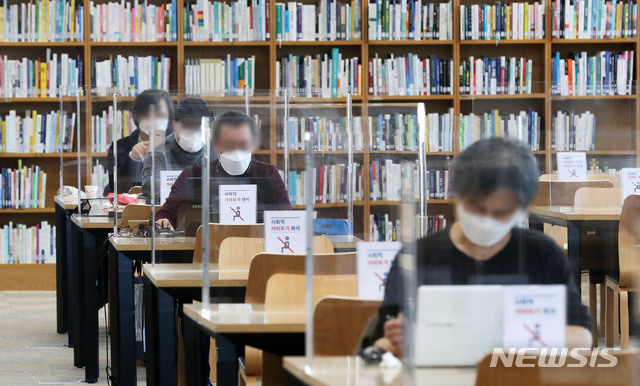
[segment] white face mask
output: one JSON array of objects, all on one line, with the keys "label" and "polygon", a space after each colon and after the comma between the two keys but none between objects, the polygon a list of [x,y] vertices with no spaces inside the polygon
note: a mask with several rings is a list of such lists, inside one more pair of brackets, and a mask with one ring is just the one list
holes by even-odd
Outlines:
[{"label": "white face mask", "polygon": [[201,137],[200,132],[193,130],[184,130],[179,134],[177,142],[182,149],[187,152],[194,153],[199,152],[203,147],[203,142]]},{"label": "white face mask", "polygon": [[457,204],[457,217],[464,235],[474,244],[484,247],[488,247],[496,244],[505,237],[508,233],[516,224],[518,216],[514,215],[509,221],[505,222],[496,220],[491,217],[473,214],[464,210],[462,204]]},{"label": "white face mask", "polygon": [[169,120],[167,119],[156,119],[155,122],[155,129],[158,130],[165,132],[167,131]]},{"label": "white face mask", "polygon": [[147,135],[149,135],[152,129],[161,131],[166,132],[168,125],[168,119],[156,119],[153,121],[150,119],[143,119],[138,122],[138,127],[141,131]]},{"label": "white face mask", "polygon": [[226,152],[219,155],[219,159],[222,166],[225,171],[230,175],[235,176],[243,174],[248,168],[252,158],[251,152],[243,150],[233,150],[235,151]]},{"label": "white face mask", "polygon": [[149,135],[152,129],[153,124],[151,120],[147,119],[143,119],[138,122],[138,127],[144,134]]}]

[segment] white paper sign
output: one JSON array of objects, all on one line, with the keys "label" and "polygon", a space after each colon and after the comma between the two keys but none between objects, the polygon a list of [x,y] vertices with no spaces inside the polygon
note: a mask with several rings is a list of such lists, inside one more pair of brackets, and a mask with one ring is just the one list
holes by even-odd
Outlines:
[{"label": "white paper sign", "polygon": [[582,152],[558,152],[557,155],[558,172],[560,181],[587,181],[587,168],[586,153]]},{"label": "white paper sign", "polygon": [[161,170],[160,173],[160,205],[164,204],[171,191],[172,186],[180,174],[181,174],[182,170]]},{"label": "white paper sign", "polygon": [[565,347],[566,339],[566,285],[510,285],[504,286],[503,331],[503,348],[560,348]]},{"label": "white paper sign", "polygon": [[306,211],[301,210],[299,211],[264,211],[265,237],[265,251],[269,253],[296,254],[306,254],[307,243],[306,242]]},{"label": "white paper sign", "polygon": [[257,185],[219,185],[219,222],[222,224],[257,224]]},{"label": "white paper sign", "polygon": [[393,261],[400,249],[402,244],[399,242],[360,242],[356,244],[357,256],[358,297],[370,299],[383,299],[387,277],[390,268]]},{"label": "white paper sign", "polygon": [[640,168],[622,168],[622,176],[623,202],[630,194],[640,194]]}]

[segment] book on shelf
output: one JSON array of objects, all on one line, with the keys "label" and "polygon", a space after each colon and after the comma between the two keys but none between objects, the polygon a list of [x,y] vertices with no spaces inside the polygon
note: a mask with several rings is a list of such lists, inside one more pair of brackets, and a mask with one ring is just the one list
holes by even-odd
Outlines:
[{"label": "book on shelf", "polygon": [[102,111],[100,114],[92,115],[91,125],[92,129],[92,152],[107,152],[109,147],[114,140],[113,125],[116,124],[121,130],[118,138],[123,138],[130,135],[136,128],[134,123],[132,113],[128,110],[118,108],[115,114],[111,105],[107,109]]},{"label": "book on shelf", "polygon": [[111,2],[96,4],[90,0],[90,41],[105,42],[134,42],[177,41],[177,9],[176,0],[172,0],[170,3],[157,5],[144,2],[140,4],[138,0],[132,2]]},{"label": "book on shelf", "polygon": [[209,41],[219,42],[230,41],[263,41],[270,40],[270,5],[272,0],[259,0],[222,2],[218,1],[201,1],[185,2],[183,15],[184,41],[204,42]]},{"label": "book on shelf", "polygon": [[517,114],[501,115],[497,108],[487,113],[479,114],[472,113],[468,114],[460,114],[459,131],[460,129],[459,141],[460,150],[463,150],[478,140],[496,137],[503,137],[512,138],[523,142],[528,145],[532,151],[540,150],[541,118],[539,114],[531,109],[527,111],[521,111]]},{"label": "book on shelf", "polygon": [[300,56],[290,54],[276,62],[276,86],[278,90],[287,89],[294,97],[317,97],[328,98],[345,97],[350,92],[354,95],[362,95],[362,66],[358,57],[344,58],[337,48],[332,48],[330,54],[323,54]]},{"label": "book on shelf", "polygon": [[[410,114],[395,113],[391,114],[382,114],[368,117],[369,150],[388,151],[418,151],[418,131],[419,133],[417,114]],[[453,145],[454,117],[453,108],[449,108],[447,114],[429,113],[426,117],[426,152],[448,152],[453,151]]]},{"label": "book on shelf", "polygon": [[379,0],[368,4],[368,28],[369,40],[453,40],[453,2],[431,3],[420,0],[412,0],[400,2],[385,0]]},{"label": "book on shelf", "polygon": [[244,95],[245,86],[251,94],[255,88],[255,56],[244,58],[231,58],[230,54],[224,59],[202,59],[198,58],[190,59],[186,59],[184,68],[185,78],[185,95],[212,96],[225,96]]},{"label": "book on shelf", "polygon": [[478,58],[471,57],[461,60],[460,67],[460,93],[470,95],[491,95],[514,94],[532,94],[532,76],[533,62],[531,59],[500,56],[502,57],[492,58],[485,56]]},{"label": "book on shelf", "polygon": [[[402,240],[401,227],[401,223],[400,219],[392,220],[388,213],[376,213],[370,215],[369,241],[398,241]],[[446,218],[442,215],[434,215],[432,216],[427,216],[427,233],[431,233],[439,231],[446,228],[447,223]],[[422,237],[418,234],[419,228],[420,215],[415,215],[416,231],[416,237]]]},{"label": "book on shelf", "polygon": [[[418,169],[418,160],[411,161],[406,165],[411,169],[411,173],[403,169],[403,165],[391,159],[378,159],[371,160],[369,167],[369,185],[370,201],[377,201],[381,200],[388,201],[401,201],[402,197],[401,193],[401,189],[404,183],[412,184],[414,198],[419,198]],[[406,181],[407,178],[412,178],[411,182]]]},{"label": "book on shelf", "polygon": [[65,96],[76,96],[78,89],[83,83],[83,60],[80,54],[76,59],[71,58],[69,54],[64,53],[60,54],[52,52],[47,48],[45,58],[29,59],[25,57],[18,59],[11,59],[6,55],[0,57],[0,97],[7,98],[41,98]]},{"label": "book on shelf", "polygon": [[58,153],[62,145],[62,152],[71,152],[73,147],[76,123],[76,113],[53,111],[46,113],[39,113],[34,110],[26,110],[23,116],[18,115],[16,110],[10,110],[8,114],[0,117],[0,131],[1,145],[0,152],[7,153]]},{"label": "book on shelf", "polygon": [[560,53],[556,52],[552,60],[552,95],[565,96],[623,95],[629,95],[633,94],[634,70],[634,50],[620,52],[614,51],[601,51],[592,56],[588,56],[587,51],[570,53],[566,59],[561,58]]},{"label": "book on shelf", "polygon": [[551,146],[552,150],[558,150],[565,151],[570,150],[587,151],[591,151],[595,150],[596,116],[588,110],[580,114],[573,111],[566,112],[558,111],[552,118],[551,122],[552,128],[552,133]]},{"label": "book on shelf", "polygon": [[[304,136],[306,131],[310,131],[314,133],[314,150],[319,151],[339,151],[348,150],[347,123],[345,117],[338,117],[330,118],[318,116],[311,117],[290,117],[285,125],[284,117],[279,117],[277,121],[277,149],[284,149],[285,140],[284,131],[286,126],[288,137],[288,146],[290,150],[305,150],[305,145]],[[352,120],[353,146],[353,150],[359,151],[364,149],[364,140],[362,124],[362,117],[354,116]]]},{"label": "book on shelf", "polygon": [[169,91],[171,59],[163,55],[159,57],[153,56],[131,56],[125,57],[121,55],[114,56],[110,55],[108,59],[99,61],[96,56],[91,55],[91,88],[93,96],[112,96],[114,87],[120,97],[135,97],[144,90],[154,88]]},{"label": "book on shelf", "polygon": [[0,174],[2,178],[0,182],[0,193],[1,207],[14,209],[35,208],[45,208],[46,187],[47,175],[40,166],[22,166],[22,160],[18,160],[18,169],[5,168],[0,169]]},{"label": "book on shelf", "polygon": [[[325,203],[343,203],[347,202],[348,165],[343,163],[323,165],[314,168],[312,179],[314,182],[313,189],[314,201],[316,204]],[[305,205],[305,183],[306,171],[291,171],[289,174],[289,197],[292,205]],[[352,173],[352,196],[354,201],[359,201],[363,199],[362,168],[359,164],[353,162]]]},{"label": "book on shelf", "polygon": [[95,163],[92,167],[91,184],[97,186],[99,194],[104,191],[105,188],[108,184],[108,173],[106,164],[103,164],[96,158]]},{"label": "book on shelf", "polygon": [[12,221],[0,228],[0,264],[50,264],[56,262],[56,239],[55,235],[56,229],[56,225],[50,225],[47,221],[43,221],[38,224],[31,226],[23,224],[17,224]]},{"label": "book on shelf", "polygon": [[82,41],[84,32],[84,8],[80,1],[73,0],[69,1],[36,0],[34,1],[10,4],[6,0],[0,6],[0,41],[11,42],[47,42]]},{"label": "book on shelf", "polygon": [[570,1],[564,0],[553,0],[551,5],[553,10],[552,31],[553,38],[570,39],[605,39],[637,37],[637,4],[631,1],[577,0]]},{"label": "book on shelf", "polygon": [[523,2],[507,3],[497,2],[493,4],[482,4],[460,5],[460,34],[461,40],[512,40],[545,39],[545,3],[533,2],[535,3]]},{"label": "book on shelf", "polygon": [[334,0],[318,0],[316,4],[311,4],[299,2],[290,2],[276,3],[275,9],[276,17],[276,39],[287,41],[325,41],[348,40],[361,40],[361,34],[361,5],[360,0],[353,0],[347,4]]},{"label": "book on shelf", "polygon": [[369,95],[391,95],[395,96],[414,95],[453,95],[453,60],[449,58],[437,58],[434,54],[424,59],[420,59],[418,55],[409,53],[405,56],[397,56],[390,54],[388,58],[380,58],[377,54],[369,59]]}]

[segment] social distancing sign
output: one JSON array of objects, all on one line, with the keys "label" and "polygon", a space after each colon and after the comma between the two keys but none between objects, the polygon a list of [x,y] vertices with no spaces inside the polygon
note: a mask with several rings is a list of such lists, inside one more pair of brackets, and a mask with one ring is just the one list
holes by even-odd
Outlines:
[{"label": "social distancing sign", "polygon": [[290,254],[306,254],[307,243],[306,236],[306,211],[265,211],[264,215],[265,233],[265,251],[269,253]]}]

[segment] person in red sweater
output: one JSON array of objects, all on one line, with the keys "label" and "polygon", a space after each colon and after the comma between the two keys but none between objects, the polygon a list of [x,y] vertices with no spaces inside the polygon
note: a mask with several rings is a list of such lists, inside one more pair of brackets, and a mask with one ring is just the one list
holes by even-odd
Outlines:
[{"label": "person in red sweater", "polygon": [[[271,177],[275,180],[274,191],[258,191],[258,205],[273,210],[291,210],[291,206],[288,193],[281,177],[275,166],[252,159],[251,153],[258,147],[258,129],[254,120],[249,116],[243,113],[235,111],[229,111],[216,118],[213,125],[213,149],[218,155],[218,159],[211,161],[210,170],[211,177]],[[183,216],[182,206],[187,198],[193,196],[192,187],[186,182],[190,177],[202,177],[202,165],[194,165],[184,169],[175,182],[165,203],[156,215],[156,223],[162,228],[175,229]]]}]

